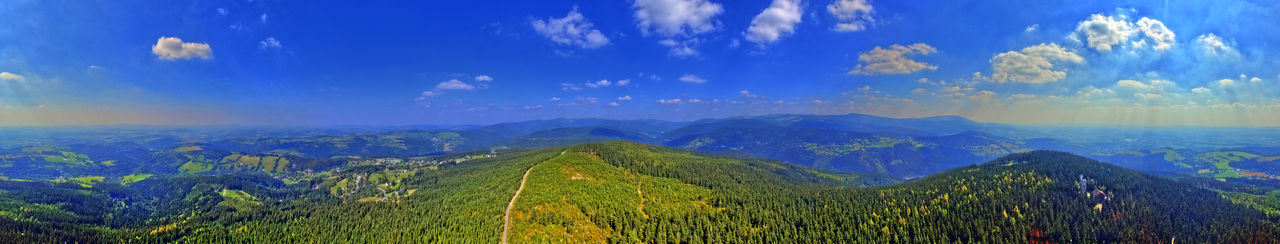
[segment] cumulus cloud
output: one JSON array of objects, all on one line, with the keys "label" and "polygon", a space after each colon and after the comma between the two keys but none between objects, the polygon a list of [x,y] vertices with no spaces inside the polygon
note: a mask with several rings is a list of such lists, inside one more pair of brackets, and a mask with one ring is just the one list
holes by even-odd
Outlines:
[{"label": "cumulus cloud", "polygon": [[1113,45],[1117,45],[1126,40],[1133,34],[1133,25],[1125,20],[1123,16],[1120,18],[1098,14],[1094,14],[1088,19],[1079,23],[1076,29],[1076,34],[1084,35],[1087,41],[1088,46],[1101,51],[1110,51]]},{"label": "cumulus cloud", "polygon": [[0,80],[25,80],[24,76],[15,74],[8,72],[0,72]]},{"label": "cumulus cloud", "polygon": [[1201,35],[1196,38],[1196,42],[1200,45],[1203,51],[1209,54],[1216,55],[1225,55],[1237,53],[1234,49],[1228,45],[1219,37],[1211,33]]},{"label": "cumulus cloud", "polygon": [[936,52],[936,49],[926,44],[921,43],[917,43],[908,46],[892,45],[888,50],[876,45],[874,49],[859,55],[860,64],[854,67],[855,68],[847,73],[852,74],[876,75],[881,74],[904,74],[911,73],[926,69],[931,70],[936,70],[937,66],[909,59],[908,56],[919,55],[927,55]]},{"label": "cumulus cloud", "polygon": [[582,14],[577,11],[576,5],[564,18],[549,18],[545,20],[538,19],[530,20],[530,23],[539,34],[558,44],[576,46],[586,49],[592,49],[601,47],[609,44],[610,40],[598,30],[592,28],[593,24],[587,20]]},{"label": "cumulus cloud", "polygon": [[993,97],[998,94],[991,91],[986,90],[982,90],[969,97],[970,101],[981,103],[989,103],[993,101]]},{"label": "cumulus cloud", "polygon": [[268,37],[268,38],[262,41],[260,41],[259,45],[260,49],[267,50],[279,49],[282,48],[282,44],[276,39],[273,37]]},{"label": "cumulus cloud", "polygon": [[633,100],[631,99],[633,98],[628,95],[624,95],[626,96],[619,97],[615,100],[620,101],[628,101]]},{"label": "cumulus cloud", "polygon": [[[1167,50],[1173,47],[1176,35],[1170,30],[1160,21],[1143,17],[1136,24],[1137,28],[1148,38],[1153,41],[1152,48],[1156,50]],[[1140,43],[1145,43],[1145,40],[1141,40]]]},{"label": "cumulus cloud", "polygon": [[589,88],[595,88],[606,87],[612,85],[612,82],[611,82],[607,80],[599,80],[601,81],[593,82],[589,82],[585,83],[585,86]]},{"label": "cumulus cloud", "polygon": [[752,93],[747,90],[740,90],[739,92],[739,96],[741,97],[751,99],[758,98],[761,97],[757,94]]},{"label": "cumulus cloud", "polygon": [[682,81],[690,83],[704,83],[708,80],[706,80],[695,75],[689,74],[685,74],[678,79]]},{"label": "cumulus cloud", "polygon": [[456,79],[451,80],[438,83],[435,87],[435,89],[442,90],[474,90],[475,86],[463,82]]},{"label": "cumulus cloud", "polygon": [[1217,84],[1222,87],[1227,87],[1235,85],[1235,81],[1231,79],[1222,79],[1217,81]]},{"label": "cumulus cloud", "polygon": [[695,56],[699,53],[693,48],[701,41],[693,36],[717,29],[717,21],[713,18],[723,12],[721,5],[705,0],[636,0],[633,5],[634,15],[638,25],[644,35],[653,33],[666,38],[659,43],[670,48],[670,56],[683,57]]},{"label": "cumulus cloud", "polygon": [[557,102],[561,101],[561,98],[557,97],[552,97],[547,100],[553,102]]},{"label": "cumulus cloud", "polygon": [[624,80],[619,80],[615,83],[619,86],[627,86],[632,81],[629,79],[622,79]]},{"label": "cumulus cloud", "polygon": [[187,59],[196,58],[207,59],[211,58],[212,51],[210,45],[204,43],[184,42],[180,39],[175,37],[161,37],[152,48],[153,53],[159,58],[166,60]]},{"label": "cumulus cloud", "polygon": [[[1155,50],[1169,50],[1175,43],[1175,34],[1164,25],[1161,21],[1144,17],[1140,19],[1135,23],[1129,21],[1126,15],[1108,16],[1101,14],[1094,14],[1078,24],[1071,38],[1078,40],[1082,35],[1087,46],[1099,51],[1110,51],[1115,47],[1119,47],[1127,44],[1139,48],[1149,46]],[[1138,39],[1130,42],[1132,37]]]},{"label": "cumulus cloud", "polygon": [[710,31],[716,28],[714,17],[724,11],[721,5],[705,0],[636,0],[633,5],[636,20],[641,30],[646,34],[653,32],[663,36],[688,36]]},{"label": "cumulus cloud", "polygon": [[1173,90],[1177,85],[1169,80],[1149,80],[1148,83],[1144,83],[1134,80],[1119,80],[1115,85],[1115,87],[1125,89],[1136,92],[1158,94]]},{"label": "cumulus cloud", "polygon": [[607,105],[610,107],[618,107],[621,105],[617,102],[611,102]]},{"label": "cumulus cloud", "polygon": [[1203,87],[1199,87],[1191,89],[1191,93],[1192,92],[1196,94],[1207,94],[1211,92],[1211,90],[1207,88]]},{"label": "cumulus cloud", "polygon": [[991,60],[993,72],[990,78],[996,82],[1010,82],[1041,83],[1054,82],[1064,79],[1066,75],[1065,71],[1054,70],[1055,63],[1080,63],[1084,62],[1082,57],[1053,43],[1028,46],[1020,51],[1010,51],[996,55]]},{"label": "cumulus cloud", "polygon": [[874,22],[873,14],[874,12],[873,6],[866,0],[839,0],[827,5],[827,11],[838,20],[834,28],[835,31],[850,32],[862,31],[868,28],[870,24]]},{"label": "cumulus cloud", "polygon": [[493,80],[493,78],[487,75],[480,75],[475,77],[474,76],[474,80],[488,82]]},{"label": "cumulus cloud", "polygon": [[802,21],[803,12],[801,4],[799,0],[774,0],[770,7],[767,8],[753,19],[750,26],[745,34],[747,40],[760,44],[764,44],[771,43],[778,40],[781,36],[793,33],[796,25]]}]

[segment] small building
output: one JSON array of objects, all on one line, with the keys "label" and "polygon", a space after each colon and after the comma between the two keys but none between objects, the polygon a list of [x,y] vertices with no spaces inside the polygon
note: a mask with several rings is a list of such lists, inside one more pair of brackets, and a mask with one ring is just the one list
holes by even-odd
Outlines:
[{"label": "small building", "polygon": [[1108,201],[1110,200],[1110,196],[1106,193],[1100,189],[1095,189],[1095,190],[1091,192],[1090,197],[1103,201]]}]

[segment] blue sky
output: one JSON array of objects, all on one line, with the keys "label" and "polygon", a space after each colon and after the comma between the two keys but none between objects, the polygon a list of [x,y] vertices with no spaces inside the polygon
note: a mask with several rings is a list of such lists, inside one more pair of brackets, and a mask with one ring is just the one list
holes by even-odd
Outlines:
[{"label": "blue sky", "polygon": [[18,1],[0,5],[0,125],[165,124],[372,125],[487,123],[565,117],[680,120],[775,113],[862,113],[894,117],[958,115],[981,121],[1027,124],[1223,125],[1280,126],[1280,63],[1273,58],[1280,50],[1271,40],[1280,40],[1280,4],[1262,1],[1167,2],[1163,1],[954,1],[798,0],[720,1],[711,0],[362,2],[340,1]]}]

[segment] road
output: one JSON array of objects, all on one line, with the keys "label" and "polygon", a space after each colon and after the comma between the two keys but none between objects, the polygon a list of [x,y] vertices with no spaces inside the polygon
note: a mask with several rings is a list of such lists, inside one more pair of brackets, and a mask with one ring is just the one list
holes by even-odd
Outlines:
[{"label": "road", "polygon": [[[519,187],[509,203],[504,215],[504,223],[502,235],[500,243],[504,244],[508,244],[508,239],[511,222],[511,213],[514,208],[516,201],[523,190],[528,177],[533,168],[536,164],[532,166],[523,174]],[[562,156],[565,152],[563,150],[561,154]]]}]

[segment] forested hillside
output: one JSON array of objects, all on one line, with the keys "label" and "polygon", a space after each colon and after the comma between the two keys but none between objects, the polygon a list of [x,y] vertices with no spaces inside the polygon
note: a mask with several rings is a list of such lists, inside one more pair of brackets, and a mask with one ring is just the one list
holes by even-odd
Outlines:
[{"label": "forested hillside", "polygon": [[[871,188],[839,187],[840,177],[781,174],[786,171],[752,166],[767,163],[754,160],[711,159],[690,157],[687,152],[625,143],[604,143],[572,147],[570,153],[535,166],[525,194],[518,203],[517,224],[513,231],[526,240],[552,242],[598,240],[629,242],[662,242],[675,241],[696,243],[814,241],[878,243],[893,242],[1019,242],[1042,241],[1067,242],[1106,242],[1117,241],[1162,242],[1174,239],[1191,242],[1274,241],[1280,232],[1258,211],[1234,205],[1213,192],[1166,179],[1146,175],[1066,153],[1042,151],[1009,155],[987,163],[948,171],[917,181],[891,186]],[[1079,176],[1087,177],[1086,192],[1080,189]],[[1095,190],[1110,197],[1099,197]]]},{"label": "forested hillside", "polygon": [[[1176,237],[1179,242],[1203,243],[1280,241],[1276,225],[1258,210],[1236,204],[1203,187],[1135,172],[1066,153],[1043,151],[1013,154],[982,164],[958,168],[900,185],[890,177],[832,172],[770,160],[723,157],[701,152],[624,142],[612,142],[509,152],[441,165],[357,165],[310,175],[306,179],[282,181],[263,172],[245,175],[185,176],[146,179],[125,185],[109,182],[89,184],[0,180],[0,238],[22,242],[433,242],[499,242],[509,213],[511,223],[506,230],[512,243],[542,242],[705,243],[854,242],[1167,242]],[[514,197],[525,171],[529,174],[519,197]],[[503,210],[515,199],[511,212]]]}]

